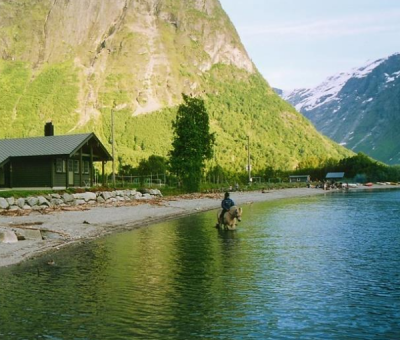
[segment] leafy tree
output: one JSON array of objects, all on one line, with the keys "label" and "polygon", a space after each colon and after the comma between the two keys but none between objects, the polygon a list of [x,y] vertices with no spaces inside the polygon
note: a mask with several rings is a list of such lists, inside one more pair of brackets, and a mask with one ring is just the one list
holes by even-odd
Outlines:
[{"label": "leafy tree", "polygon": [[173,148],[170,153],[170,160],[171,168],[180,178],[185,189],[190,192],[194,192],[199,190],[203,170],[205,166],[205,161],[212,158],[213,150],[213,146],[215,142],[215,135],[209,131],[209,118],[203,99],[188,97],[190,96],[183,95],[184,102],[179,106],[176,118],[172,125],[174,133],[174,139],[172,143]]},{"label": "leafy tree", "polygon": [[155,155],[151,155],[147,160],[144,159],[140,161],[138,168],[138,171],[139,175],[147,175],[152,174],[150,173],[157,174],[155,173],[161,174],[165,173],[168,169],[168,166],[167,159],[163,157]]}]

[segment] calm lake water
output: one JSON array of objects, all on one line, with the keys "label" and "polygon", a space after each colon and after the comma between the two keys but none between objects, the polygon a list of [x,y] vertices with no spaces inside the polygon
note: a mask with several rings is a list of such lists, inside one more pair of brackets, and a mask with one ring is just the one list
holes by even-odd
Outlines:
[{"label": "calm lake water", "polygon": [[236,232],[220,232],[214,228],[215,212],[205,213],[129,232],[118,234],[51,255],[56,265],[48,266],[49,257],[38,259],[13,268],[0,269],[0,339],[183,339],[400,339],[400,190],[389,191],[346,193],[249,205],[245,206],[243,220]]}]

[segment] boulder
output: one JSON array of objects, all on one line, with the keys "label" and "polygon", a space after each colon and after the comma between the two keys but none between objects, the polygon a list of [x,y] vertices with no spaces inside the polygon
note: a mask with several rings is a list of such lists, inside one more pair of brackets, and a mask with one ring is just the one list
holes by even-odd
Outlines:
[{"label": "boulder", "polygon": [[42,240],[43,238],[40,230],[30,229],[19,229],[16,233],[18,239],[29,240]]},{"label": "boulder", "polygon": [[66,193],[64,193],[62,197],[65,203],[69,203],[74,201],[75,200],[73,195]]},{"label": "boulder", "polygon": [[76,199],[75,202],[76,205],[83,205],[87,202],[83,199]]},{"label": "boulder", "polygon": [[61,199],[53,198],[50,200],[50,204],[53,206],[59,206],[65,202]]},{"label": "boulder", "polygon": [[50,202],[44,197],[43,196],[39,196],[38,199],[39,203],[38,201],[39,205],[44,206],[44,205],[49,206],[50,206]]},{"label": "boulder", "polygon": [[111,193],[106,191],[104,192],[102,192],[101,197],[104,197],[102,198],[106,201],[112,197]]},{"label": "boulder", "polygon": [[6,199],[9,204],[9,206],[15,205],[15,201],[14,197],[10,197]]},{"label": "boulder", "polygon": [[105,201],[105,200],[102,196],[98,196],[97,198],[97,202],[100,203],[104,203]]},{"label": "boulder", "polygon": [[134,196],[137,192],[134,188],[133,190],[127,190],[127,195],[130,196]]},{"label": "boulder", "polygon": [[134,199],[138,199],[142,198],[143,195],[139,192],[136,192],[134,196]]},{"label": "boulder", "polygon": [[18,198],[16,201],[16,205],[20,208],[22,209],[25,205],[25,198]]},{"label": "boulder", "polygon": [[42,237],[42,239],[46,240],[47,239],[62,239],[64,238],[61,234],[49,231],[43,230],[41,231]]},{"label": "boulder", "polygon": [[156,189],[151,189],[150,192],[151,195],[156,196],[162,197],[163,196],[160,190]]},{"label": "boulder", "polygon": [[50,202],[51,198],[52,200],[52,195],[48,194],[46,195],[43,196],[43,197]]},{"label": "boulder", "polygon": [[81,193],[73,194],[73,197],[76,199],[82,199],[86,201],[86,202],[92,200],[96,200],[96,194],[92,192],[84,192],[86,193]]},{"label": "boulder", "polygon": [[12,231],[8,231],[8,230],[6,231],[0,231],[0,243],[14,243],[18,242],[18,238],[16,234]]},{"label": "boulder", "polygon": [[29,206],[34,207],[32,206],[38,205],[39,200],[38,199],[37,197],[29,197],[26,199],[26,203],[27,202]]},{"label": "boulder", "polygon": [[116,196],[124,196],[124,191],[120,190],[116,190],[118,191],[115,191]]},{"label": "boulder", "polygon": [[93,201],[93,200],[95,201],[97,197],[96,194],[97,193],[90,192],[86,192],[85,195],[85,201]]},{"label": "boulder", "polygon": [[0,198],[0,208],[3,209],[7,209],[9,207],[9,203],[8,202],[5,198],[1,197]]}]

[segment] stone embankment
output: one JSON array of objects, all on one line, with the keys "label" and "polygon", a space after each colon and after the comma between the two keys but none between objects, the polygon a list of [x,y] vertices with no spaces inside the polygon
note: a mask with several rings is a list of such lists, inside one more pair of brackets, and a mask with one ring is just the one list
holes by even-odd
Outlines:
[{"label": "stone embankment", "polygon": [[92,205],[106,203],[112,203],[136,200],[151,199],[155,197],[162,197],[160,190],[152,189],[145,193],[134,190],[121,190],[97,192],[89,192],[70,194],[69,193],[59,194],[55,193],[41,196],[32,196],[25,198],[17,198],[12,197],[6,198],[0,197],[0,212],[6,210],[41,210],[58,207],[66,207],[86,205]]},{"label": "stone embankment", "polygon": [[[67,210],[77,208],[82,208],[90,206],[96,206],[121,204],[130,202],[151,200],[157,197],[162,197],[161,191],[155,189],[151,189],[144,193],[134,190],[119,190],[113,191],[91,192],[76,193],[72,194],[66,193],[61,194],[55,193],[39,196],[32,196],[24,198],[18,198],[10,197],[6,198],[0,197],[0,214],[10,214],[14,213],[20,215],[25,215],[35,211],[43,213],[57,209],[63,209]],[[13,230],[0,230],[0,243],[13,243],[18,241],[18,239],[42,239],[43,233],[39,228],[36,230],[25,230],[24,233],[17,233]]]}]

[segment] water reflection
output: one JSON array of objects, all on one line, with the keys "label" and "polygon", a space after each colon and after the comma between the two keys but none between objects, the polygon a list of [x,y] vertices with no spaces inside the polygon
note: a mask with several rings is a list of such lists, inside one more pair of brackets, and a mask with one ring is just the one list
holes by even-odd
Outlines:
[{"label": "water reflection", "polygon": [[116,235],[64,251],[53,256],[55,264],[49,267],[47,258],[0,271],[0,338],[11,339],[272,339],[280,338],[287,339],[395,339],[400,333],[400,272],[397,265],[400,254],[400,232],[398,227],[399,191],[379,193],[362,193],[291,200],[245,206],[243,220],[236,231],[223,232],[215,228],[215,212],[196,215],[146,228]]}]

